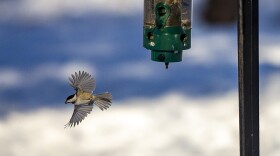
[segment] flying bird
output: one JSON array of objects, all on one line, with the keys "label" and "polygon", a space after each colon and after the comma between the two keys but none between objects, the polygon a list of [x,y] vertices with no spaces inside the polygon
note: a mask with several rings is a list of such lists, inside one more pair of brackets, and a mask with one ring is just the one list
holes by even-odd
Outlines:
[{"label": "flying bird", "polygon": [[96,88],[96,84],[94,78],[92,78],[90,74],[84,71],[78,71],[80,72],[75,72],[75,74],[71,74],[71,77],[69,77],[70,85],[71,86],[76,90],[75,94],[71,95],[65,100],[65,104],[69,103],[74,104],[74,111],[70,120],[65,126],[65,128],[70,127],[74,127],[80,123],[88,114],[90,114],[93,108],[94,104],[99,107],[103,112],[104,108],[105,110],[111,106],[112,100],[112,95],[108,92],[103,93],[94,95],[93,92]]}]

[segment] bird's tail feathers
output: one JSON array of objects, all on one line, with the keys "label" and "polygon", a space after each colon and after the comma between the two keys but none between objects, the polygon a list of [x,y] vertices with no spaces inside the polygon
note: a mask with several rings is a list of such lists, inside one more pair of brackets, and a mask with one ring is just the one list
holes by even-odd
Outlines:
[{"label": "bird's tail feathers", "polygon": [[105,110],[111,106],[112,101],[112,97],[111,93],[107,92],[103,93],[95,95],[95,97],[94,104],[98,106],[103,112],[104,108]]}]

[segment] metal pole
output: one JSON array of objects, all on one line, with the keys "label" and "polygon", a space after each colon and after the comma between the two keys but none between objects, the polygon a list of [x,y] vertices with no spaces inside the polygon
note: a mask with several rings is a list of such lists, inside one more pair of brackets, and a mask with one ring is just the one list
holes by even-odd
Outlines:
[{"label": "metal pole", "polygon": [[258,57],[259,49],[259,29],[258,0],[238,0],[238,63],[239,95],[239,115],[240,137],[240,156],[259,156],[259,55]]}]

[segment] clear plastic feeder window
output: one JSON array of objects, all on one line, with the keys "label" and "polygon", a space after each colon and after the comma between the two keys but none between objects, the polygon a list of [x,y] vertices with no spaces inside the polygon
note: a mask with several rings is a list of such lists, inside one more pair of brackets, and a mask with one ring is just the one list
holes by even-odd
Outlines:
[{"label": "clear plastic feeder window", "polygon": [[168,18],[165,24],[167,24],[164,26],[183,26],[184,29],[189,29],[191,28],[192,8],[192,0],[145,0],[144,3],[144,26],[147,27],[152,27],[156,26],[156,23],[157,11],[160,15],[160,13],[164,14],[165,8],[157,7],[157,5],[161,3],[164,4],[169,7],[170,11]]}]

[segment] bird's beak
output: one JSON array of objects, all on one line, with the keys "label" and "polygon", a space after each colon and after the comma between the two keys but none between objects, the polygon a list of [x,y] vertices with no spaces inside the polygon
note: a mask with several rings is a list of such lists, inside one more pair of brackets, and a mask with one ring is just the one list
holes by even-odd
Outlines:
[{"label": "bird's beak", "polygon": [[67,101],[65,101],[65,104],[67,104]]}]

